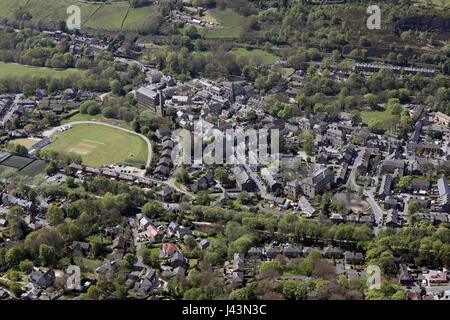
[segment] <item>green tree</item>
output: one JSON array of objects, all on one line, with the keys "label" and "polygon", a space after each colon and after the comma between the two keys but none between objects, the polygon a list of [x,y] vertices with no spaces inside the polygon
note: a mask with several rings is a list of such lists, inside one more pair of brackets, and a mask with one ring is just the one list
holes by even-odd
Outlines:
[{"label": "green tree", "polygon": [[64,215],[62,209],[55,205],[52,205],[48,208],[47,213],[47,219],[51,224],[55,226],[61,223],[64,219]]},{"label": "green tree", "polygon": [[357,110],[353,110],[350,117],[352,124],[355,125],[360,124],[362,121],[361,113]]},{"label": "green tree", "polygon": [[33,262],[27,259],[22,261],[21,261],[19,265],[19,269],[24,272],[28,274],[32,272],[34,266]]},{"label": "green tree", "polygon": [[12,247],[7,251],[5,256],[5,260],[8,265],[13,268],[18,266],[22,260],[24,255],[23,251],[20,248],[16,247]]},{"label": "green tree", "polygon": [[392,295],[391,300],[407,300],[407,298],[404,291],[402,290],[398,290],[397,292]]},{"label": "green tree", "polygon": [[283,269],[281,265],[280,265],[278,261],[270,261],[262,264],[262,265],[260,268],[260,274],[263,275],[266,270],[272,270],[276,272],[277,274],[281,275],[283,271]]},{"label": "green tree", "polygon": [[100,290],[95,285],[91,285],[88,290],[87,293],[88,297],[93,300],[98,300],[98,299],[100,295]]},{"label": "green tree", "polygon": [[121,81],[116,80],[112,80],[110,83],[110,89],[114,95],[120,96],[122,93],[122,86],[120,82]]},{"label": "green tree", "polygon": [[163,207],[157,202],[155,201],[150,201],[144,205],[142,209],[142,213],[146,216],[150,218],[154,218],[162,214],[164,211]]},{"label": "green tree", "polygon": [[39,257],[41,261],[44,266],[50,266],[54,264],[56,262],[57,258],[57,254],[54,248],[50,246],[45,244],[41,244],[39,248]]},{"label": "green tree", "polygon": [[387,298],[384,294],[384,293],[379,291],[375,289],[369,289],[365,296],[365,300],[387,300]]}]

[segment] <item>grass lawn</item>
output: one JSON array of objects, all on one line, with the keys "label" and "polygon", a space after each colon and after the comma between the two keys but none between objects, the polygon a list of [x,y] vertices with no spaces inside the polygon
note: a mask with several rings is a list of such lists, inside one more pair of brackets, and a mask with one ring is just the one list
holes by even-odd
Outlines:
[{"label": "grass lawn", "polygon": [[373,120],[380,120],[383,124],[384,129],[387,131],[392,131],[393,128],[389,127],[389,126],[393,124],[391,120],[398,118],[400,116],[392,114],[390,108],[385,108],[387,109],[379,110],[365,110],[361,112],[362,123],[366,125],[367,125]]},{"label": "grass lawn", "polygon": [[38,140],[32,139],[16,139],[9,142],[11,144],[18,144],[23,146],[27,148],[28,149],[32,146],[38,142]]},{"label": "grass lawn", "polygon": [[296,270],[287,270],[282,273],[282,276],[299,276],[303,275],[303,274]]},{"label": "grass lawn", "polygon": [[93,124],[77,124],[71,129],[62,133],[56,132],[52,137],[53,142],[45,149],[59,151],[72,152],[81,155],[85,165],[98,167],[106,163],[120,163],[131,159],[135,162],[145,164],[147,160],[148,151],[146,142],[141,138],[135,135],[113,128],[101,125]]},{"label": "grass lawn", "polygon": [[103,263],[103,262],[99,260],[94,260],[85,258],[84,257],[83,262],[86,266],[88,268],[89,272],[93,273],[94,272],[96,268],[100,267]]},{"label": "grass lawn", "polygon": [[189,265],[192,269],[198,262],[198,259],[189,259]]},{"label": "grass lawn", "polygon": [[383,111],[365,110],[361,112],[362,122],[367,125],[371,120],[379,120],[383,121],[392,117],[391,111],[387,109]]},{"label": "grass lawn", "polygon": [[202,18],[201,16],[201,20],[207,22],[211,22],[215,24],[219,24],[219,20],[218,22],[217,19],[212,15],[211,15],[209,10],[205,12],[204,11]]},{"label": "grass lawn", "polygon": [[68,76],[72,74],[80,74],[80,75],[84,72],[83,70],[71,68],[63,70],[51,69],[52,68],[40,67],[28,66],[12,63],[8,63],[0,62],[0,78],[5,78],[9,76],[14,76],[18,77],[25,76],[49,76],[63,78]]},{"label": "grass lawn", "polygon": [[71,122],[80,121],[89,121],[95,119],[100,119],[103,117],[102,114],[94,115],[85,114],[77,113],[72,116],[68,118],[61,121],[61,124],[66,124]]},{"label": "grass lawn", "polygon": [[295,69],[293,68],[281,68],[280,70],[282,74],[286,76],[287,77],[291,76],[295,71]]},{"label": "grass lawn", "polygon": [[248,50],[244,48],[239,48],[231,51],[238,57],[243,56],[247,57],[251,60],[254,55],[258,55],[262,58],[264,63],[270,65],[274,63],[276,61],[281,59],[280,57],[266,51],[258,49]]}]

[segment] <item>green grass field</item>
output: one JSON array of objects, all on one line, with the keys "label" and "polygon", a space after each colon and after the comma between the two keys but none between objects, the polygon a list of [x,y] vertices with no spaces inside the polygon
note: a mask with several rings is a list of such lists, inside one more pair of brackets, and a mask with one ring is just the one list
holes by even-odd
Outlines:
[{"label": "green grass field", "polygon": [[383,110],[365,110],[361,112],[362,123],[366,125],[367,125],[373,120],[380,120],[383,124],[384,131],[385,130],[389,132],[394,133],[395,133],[395,123],[397,119],[399,122],[399,116],[397,115],[392,114],[391,109],[387,108]]},{"label": "green grass field", "polygon": [[111,164],[117,164],[129,160],[140,163],[146,164],[148,153],[147,144],[143,139],[137,136],[118,129],[96,124],[77,124],[71,129],[62,133],[58,132],[52,136],[53,142],[45,148],[50,150],[70,152],[81,155],[83,160],[83,164],[96,167],[101,166],[106,163]]},{"label": "green grass field", "polygon": [[39,141],[40,140],[30,139],[16,139],[9,142],[11,144],[18,144],[23,146],[27,148],[28,149]]},{"label": "green grass field", "polygon": [[72,116],[68,118],[61,121],[61,124],[65,124],[77,121],[89,121],[95,119],[99,119],[103,118],[103,115],[101,114],[93,115],[78,113],[77,113]]},{"label": "green grass field", "polygon": [[124,22],[123,26],[123,30],[137,30],[144,25],[145,22],[153,15],[157,12],[157,7],[155,6],[147,6],[149,7],[135,8],[131,8]]},{"label": "green grass field", "polygon": [[49,76],[63,78],[68,76],[72,74],[81,74],[85,71],[78,69],[72,69],[58,70],[49,68],[28,66],[17,64],[0,62],[0,78],[5,78],[11,76],[21,77],[22,76]]},{"label": "green grass field", "polygon": [[31,13],[32,17],[32,21],[37,22],[40,20],[53,21],[66,21],[69,16],[66,11],[70,5],[77,5],[81,10],[81,17],[82,27],[113,31],[120,31],[123,23],[123,30],[135,30],[142,25],[157,11],[154,5],[141,8],[130,8],[129,2],[104,4],[91,4],[70,0],[1,0],[0,13],[0,17],[10,19],[14,18],[14,14],[20,6]]},{"label": "green grass field", "polygon": [[108,5],[104,5],[95,12],[81,27],[85,27],[95,29],[111,30],[112,31],[121,29],[122,23],[127,13],[129,7],[129,3],[118,3],[120,4]]},{"label": "green grass field", "polygon": [[244,56],[248,57],[251,61],[251,58],[255,55],[259,55],[263,59],[264,63],[270,65],[274,63],[276,61],[281,59],[280,57],[266,51],[258,49],[248,50],[244,48],[239,48],[231,51],[238,57],[243,56]]},{"label": "green grass field", "polygon": [[215,20],[223,26],[212,28],[204,28],[203,30],[207,38],[238,38],[242,30],[242,26],[246,18],[246,17],[239,15],[230,9],[222,10],[216,9],[207,10],[209,15]]},{"label": "green grass field", "polygon": [[361,112],[362,123],[367,125],[371,120],[379,120],[383,122],[389,119],[395,117],[392,114],[390,109],[386,109],[382,111],[369,110],[365,110]]}]

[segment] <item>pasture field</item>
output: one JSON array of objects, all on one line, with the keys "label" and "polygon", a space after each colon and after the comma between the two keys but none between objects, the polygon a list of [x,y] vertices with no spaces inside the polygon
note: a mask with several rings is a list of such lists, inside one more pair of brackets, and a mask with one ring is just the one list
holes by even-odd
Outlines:
[{"label": "pasture field", "polygon": [[32,14],[32,21],[36,22],[43,20],[55,22],[62,21],[66,21],[69,16],[66,11],[70,5],[77,5],[81,10],[81,23],[82,27],[111,31],[130,30],[136,30],[146,22],[156,11],[156,6],[153,5],[140,8],[130,8],[130,2],[120,2],[116,3],[109,1],[104,4],[91,3],[92,4],[71,0],[1,0],[0,14],[0,18],[13,19],[16,11],[20,6]]},{"label": "pasture field", "polygon": [[123,30],[134,30],[132,31],[138,30],[144,25],[146,21],[152,17],[157,11],[157,10],[156,6],[146,6],[148,7],[136,8],[130,8],[130,9],[122,27]]},{"label": "pasture field", "polygon": [[90,166],[98,167],[106,163],[110,164],[115,163],[122,163],[128,160],[137,163],[146,164],[148,153],[147,144],[142,138],[127,132],[107,126],[94,124],[75,124],[73,128],[62,133],[56,132],[52,137],[53,142],[45,148],[51,150],[75,153],[81,155],[84,164]]},{"label": "pasture field", "polygon": [[129,8],[129,3],[117,3],[119,4],[108,5],[104,5],[97,9],[94,14],[90,16],[88,20],[83,23],[82,27],[93,28],[91,29],[111,30],[109,31],[121,30],[122,23],[126,16]]},{"label": "pasture field", "polygon": [[84,71],[80,69],[71,68],[63,70],[51,69],[52,68],[40,67],[28,66],[12,63],[8,63],[0,62],[0,78],[5,78],[9,76],[14,76],[18,77],[25,76],[50,76],[58,78],[64,78],[72,74],[79,74],[81,75]]},{"label": "pasture field", "polygon": [[214,19],[209,18],[212,22],[213,19],[221,24],[223,26],[211,28],[204,28],[205,37],[210,38],[238,38],[242,30],[242,26],[246,18],[236,13],[230,9],[222,10],[216,9],[208,10],[208,17],[209,15]]}]

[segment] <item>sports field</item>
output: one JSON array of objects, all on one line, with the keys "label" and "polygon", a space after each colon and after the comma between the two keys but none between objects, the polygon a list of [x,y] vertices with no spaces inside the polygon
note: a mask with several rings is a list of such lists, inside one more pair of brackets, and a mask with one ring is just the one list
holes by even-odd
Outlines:
[{"label": "sports field", "polygon": [[48,76],[64,78],[72,74],[81,74],[85,71],[79,69],[69,68],[70,69],[60,70],[42,67],[27,66],[13,63],[8,63],[0,62],[0,78],[4,78],[10,76],[15,76],[19,77],[24,76]]},{"label": "sports field", "polygon": [[5,160],[0,162],[0,174],[7,170],[13,170],[19,174],[25,176],[35,177],[38,174],[45,174],[45,170],[48,163],[43,160],[39,160],[22,156],[18,156],[12,155]]},{"label": "sports field", "polygon": [[105,164],[117,164],[130,161],[146,165],[148,151],[146,142],[140,137],[124,131],[110,127],[96,124],[75,124],[73,128],[62,133],[56,132],[52,137],[52,143],[44,149],[59,151],[70,152],[81,155],[84,165],[99,167]]}]

